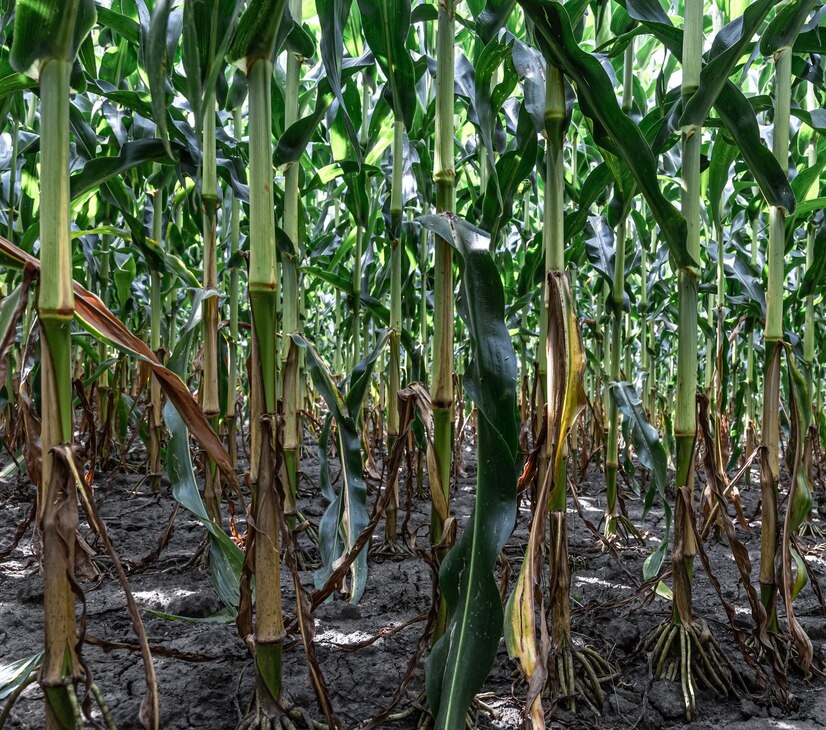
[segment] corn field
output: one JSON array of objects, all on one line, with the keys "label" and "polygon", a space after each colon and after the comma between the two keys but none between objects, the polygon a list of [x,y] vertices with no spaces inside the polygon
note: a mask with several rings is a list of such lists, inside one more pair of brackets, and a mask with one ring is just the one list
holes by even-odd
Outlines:
[{"label": "corn field", "polygon": [[0,0],[0,728],[226,728],[251,729],[430,728],[818,727],[826,716],[825,489],[826,222],[824,218],[826,5],[810,0],[521,0]]}]

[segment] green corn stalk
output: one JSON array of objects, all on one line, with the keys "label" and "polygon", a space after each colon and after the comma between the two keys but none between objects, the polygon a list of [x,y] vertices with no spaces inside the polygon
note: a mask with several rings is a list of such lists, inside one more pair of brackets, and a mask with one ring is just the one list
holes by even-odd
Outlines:
[{"label": "green corn stalk", "polygon": [[[679,324],[678,333],[677,393],[674,429],[677,450],[676,463],[676,488],[689,494],[688,504],[694,505],[694,452],[696,435],[697,347],[697,306],[699,286],[699,271],[693,266],[681,266],[678,273]],[[690,627],[692,620],[692,582],[693,560],[696,550],[693,526],[694,514],[687,512],[684,499],[678,499],[672,556],[674,575],[673,619],[675,623]],[[698,262],[700,254],[700,149],[703,127],[682,128],[682,163],[683,167],[682,214],[687,224],[687,251],[690,258]],[[687,101],[696,92],[700,81],[703,29],[703,0],[686,0],[683,40],[683,69],[682,96]]]},{"label": "green corn stalk", "polygon": [[[454,293],[452,248],[450,242],[436,234],[435,239],[433,339],[431,393],[434,421],[434,444],[437,473],[429,475],[433,499],[431,523],[431,540],[435,546],[442,541],[445,524],[449,517],[449,496],[453,451],[453,369]],[[439,4],[437,32],[436,111],[436,133],[433,178],[436,190],[436,213],[453,213],[455,209],[455,183],[453,114],[454,110],[455,0],[446,0]],[[437,625],[434,634],[434,640],[438,640],[445,629],[448,617],[446,604],[442,601]]]},{"label": "green corn stalk", "polygon": [[[392,452],[399,435],[399,416],[398,395],[401,385],[401,359],[400,344],[402,324],[402,278],[401,273],[403,205],[402,200],[402,183],[404,128],[404,121],[397,119],[394,124],[394,138],[392,156],[392,172],[390,212],[391,218],[390,244],[391,250],[391,269],[389,363],[389,373],[387,399],[387,444],[388,454]],[[393,544],[397,538],[397,517],[399,505],[399,486],[397,474],[390,474],[388,488],[393,490],[393,494],[386,511],[385,540]]]},{"label": "green corn stalk", "polygon": [[[162,471],[161,456],[161,447],[163,423],[161,385],[157,378],[153,377],[150,380],[150,402],[148,467],[152,490],[159,491]],[[161,323],[163,311],[161,286],[163,273],[153,269],[150,273],[150,347],[155,354],[159,356],[161,345]],[[158,183],[152,195],[153,214],[152,223],[152,235],[156,243],[162,247],[163,215],[163,188],[157,166],[155,172],[158,177]]]},{"label": "green corn stalk", "polygon": [[[617,227],[613,285],[611,291],[611,311],[612,315],[610,349],[610,364],[609,377],[613,384],[621,380],[620,363],[620,356],[625,346],[625,334],[623,330],[625,273],[625,256],[627,229],[627,218],[624,214]],[[606,509],[604,531],[606,538],[615,535],[620,517],[617,496],[618,450],[619,442],[617,401],[613,391],[608,388],[608,430],[606,456]],[[625,114],[630,114],[632,102],[633,57],[633,42],[625,51],[623,70],[623,88],[622,107]]]},{"label": "green corn stalk", "polygon": [[[297,483],[302,431],[300,416],[301,402],[301,380],[299,352],[291,336],[300,332],[300,296],[298,261],[302,246],[299,234],[299,182],[300,164],[296,162],[288,167],[285,174],[283,228],[292,244],[292,252],[282,255],[282,325],[281,358],[284,435],[285,509],[289,516],[296,512]],[[299,87],[302,59],[288,51],[286,63],[285,112],[285,129],[299,120]],[[290,0],[289,5],[290,12],[294,18],[302,18],[302,0]]]},{"label": "green corn stalk", "polygon": [[[545,303],[540,314],[539,370],[542,386],[542,401],[541,406],[546,428],[551,429],[554,415],[551,411],[553,405],[550,401],[554,374],[549,367],[553,344],[549,342],[549,311],[548,304],[552,277],[564,272],[564,176],[563,147],[565,131],[565,92],[562,72],[559,68],[549,63],[546,68],[545,110],[546,162],[545,186],[543,203],[544,217],[543,223],[544,267],[543,299]],[[544,480],[546,472],[553,464],[555,445],[551,438],[546,437],[543,464],[539,472],[540,485]],[[549,510],[565,512],[566,491],[564,487],[555,492],[549,503]]]},{"label": "green corn stalk", "polygon": [[648,286],[649,270],[649,241],[647,236],[642,242],[641,251],[640,274],[641,283],[640,294],[640,305],[641,309],[639,341],[640,353],[640,365],[642,373],[642,381],[643,385],[642,396],[643,407],[651,421],[655,420],[651,395],[653,391],[652,359],[649,348],[649,337],[653,332],[653,328],[649,324],[648,316],[649,312]]},{"label": "green corn stalk", "polygon": [[77,702],[74,689],[82,674],[76,650],[75,600],[72,586],[78,517],[76,483],[59,463],[53,449],[74,442],[71,358],[71,325],[74,315],[70,229],[69,147],[70,74],[77,48],[95,23],[95,7],[91,1],[21,0],[16,6],[11,65],[40,79],[40,152],[40,244],[41,278],[38,300],[38,314],[41,326],[41,439],[42,477],[38,489],[38,520],[43,540],[44,608],[45,653],[39,680],[45,696],[45,728],[51,730],[76,727],[73,706]]},{"label": "green corn stalk", "polygon": [[[768,277],[767,292],[767,309],[764,336],[765,345],[764,390],[761,437],[764,448],[761,458],[761,478],[762,519],[760,572],[761,598],[767,613],[770,631],[778,632],[777,607],[777,586],[775,568],[779,532],[778,503],[780,423],[779,418],[782,344],[784,336],[785,226],[786,211],[778,206],[771,206],[769,212],[769,232],[767,256]],[[791,67],[792,55],[790,49],[784,49],[775,59],[773,153],[784,172],[788,173],[789,127],[791,92]]]},{"label": "green corn stalk", "polygon": [[[277,369],[276,314],[279,291],[276,261],[272,153],[272,113],[271,84],[276,37],[286,8],[286,0],[253,0],[241,18],[228,57],[242,68],[248,79],[249,95],[249,120],[250,248],[248,288],[251,308],[252,330],[250,422],[251,426],[251,450],[250,479],[253,489],[252,513],[255,525],[252,562],[255,577],[256,609],[254,632],[256,674],[256,714],[264,718],[280,718],[282,704],[282,652],[285,633],[281,595],[279,533],[283,510],[275,464],[276,456]],[[251,617],[239,628],[245,636],[251,631]]]},{"label": "green corn stalk", "polygon": [[[755,413],[755,405],[756,395],[754,365],[754,350],[753,337],[748,335],[746,345],[746,369],[744,382],[746,405],[745,446],[747,455],[751,454],[756,446],[757,436]],[[751,221],[750,262],[753,269],[757,267],[758,243],[758,216],[755,215]],[[750,484],[751,478],[751,469],[746,472],[746,484]]]},{"label": "green corn stalk", "polygon": [[[217,257],[217,224],[218,196],[216,150],[216,129],[215,125],[216,107],[215,93],[213,88],[206,95],[203,118],[203,159],[201,185],[201,200],[203,208],[203,288],[208,294],[203,303],[203,370],[199,395],[201,408],[210,420],[213,429],[217,431],[220,408],[218,380],[218,327],[219,323]],[[205,500],[210,516],[220,524],[221,488],[217,469],[214,463],[208,462],[205,472]],[[217,22],[217,2],[214,7],[213,22]],[[214,32],[210,37],[210,43],[214,46]]]},{"label": "green corn stalk", "polygon": [[[389,326],[390,324],[387,405],[388,454],[392,451],[399,434],[398,394],[401,386],[402,272],[401,266],[403,250],[402,241],[403,202],[402,195],[405,132],[412,123],[416,103],[415,92],[415,73],[412,59],[405,46],[411,25],[411,6],[409,0],[400,0],[391,6],[381,0],[359,0],[363,28],[367,41],[387,79],[391,94],[394,120],[392,151],[392,165],[390,203],[390,228],[388,232],[391,274]],[[388,488],[394,492],[386,510],[385,537],[388,544],[396,543],[398,503],[398,479],[395,473],[388,477]]]},{"label": "green corn stalk", "polygon": [[[808,371],[807,377],[812,379],[815,353],[815,330],[814,293],[806,296],[803,336],[803,359]],[[815,222],[811,220],[807,228],[806,251],[806,271],[812,270],[815,263],[815,245],[817,229]],[[818,138],[816,134],[812,134],[807,155],[809,167],[814,167],[817,163],[817,146]],[[818,104],[813,86],[810,84],[807,90],[807,108],[811,110],[816,109]],[[817,177],[807,195],[807,199],[813,200],[819,197],[820,191],[820,181]]]},{"label": "green corn stalk", "polygon": [[[228,449],[233,467],[238,465],[237,438],[238,378],[239,307],[240,289],[240,268],[234,265],[230,270],[228,286],[230,342],[228,370],[227,414],[226,419]],[[240,243],[241,204],[238,197],[234,195],[231,203],[230,220],[230,258],[234,257],[238,252]],[[243,122],[242,109],[239,104],[233,111],[233,134],[240,140]]]}]

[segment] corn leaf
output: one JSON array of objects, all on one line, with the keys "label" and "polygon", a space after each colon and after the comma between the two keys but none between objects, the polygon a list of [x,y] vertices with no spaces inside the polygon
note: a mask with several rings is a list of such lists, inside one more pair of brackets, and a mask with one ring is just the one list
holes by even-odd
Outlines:
[{"label": "corn leaf", "polygon": [[144,40],[144,57],[146,61],[146,69],[151,97],[153,115],[157,128],[157,135],[164,145],[168,156],[172,159],[173,153],[169,144],[169,139],[167,119],[167,95],[166,86],[169,67],[167,59],[167,31],[170,12],[172,8],[170,0],[158,0],[153,8],[149,28]]},{"label": "corn leaf", "polygon": [[580,48],[576,41],[567,13],[559,3],[540,0],[518,0],[535,25],[538,42],[547,60],[559,67],[574,81],[583,112],[602,129],[614,148],[613,152],[619,156],[631,171],[661,229],[661,234],[679,267],[696,265],[686,247],[686,224],[684,218],[662,194],[657,177],[657,163],[651,149],[637,125],[620,109],[612,83],[598,59]]},{"label": "corn leaf", "polygon": [[43,658],[43,651],[29,657],[12,662],[0,664],[0,702],[9,697],[12,693],[24,683],[39,669]]},{"label": "corn leaf", "polygon": [[490,253],[488,235],[450,214],[423,216],[418,220],[453,245],[462,260],[460,313],[468,328],[472,357],[466,376],[467,392],[478,408],[478,464],[476,501],[467,527],[442,564],[438,580],[450,615],[447,631],[433,648],[427,667],[426,680],[428,702],[439,729],[463,727],[469,706],[492,666],[502,631],[503,609],[493,571],[498,556],[513,528],[516,514],[516,460],[518,429],[516,402],[516,359],[511,339],[504,321],[504,293],[499,271]]},{"label": "corn leaf", "polygon": [[319,21],[321,28],[320,49],[327,80],[339,105],[339,113],[342,117],[346,132],[356,156],[356,163],[361,164],[363,156],[357,133],[343,96],[342,84],[343,35],[353,0],[316,0]]},{"label": "corn leaf", "polygon": [[[171,484],[173,497],[202,523],[209,533],[210,555],[209,566],[212,582],[218,595],[233,617],[240,603],[240,579],[245,555],[220,526],[210,518],[202,500],[196,481],[192,462],[188,428],[173,404],[167,400],[163,410],[165,424],[170,434],[166,457],[166,468]],[[186,379],[193,337],[198,331],[197,320],[192,320],[170,359],[170,369],[183,380]],[[222,616],[222,621],[227,620],[228,616]]]},{"label": "corn leaf", "polygon": [[[795,210],[795,199],[787,177],[772,153],[761,141],[760,132],[753,108],[740,90],[730,81],[726,81],[716,98],[713,106],[741,153],[769,205],[779,207],[790,213]],[[678,60],[682,60],[682,30],[675,28],[656,0],[624,0],[624,4],[630,16],[645,26]]]},{"label": "corn leaf", "polygon": [[698,128],[704,125],[709,112],[751,39],[773,6],[777,4],[778,0],[759,0],[748,6],[742,16],[723,27],[715,37],[708,62],[702,68],[699,87],[686,104],[680,122],[681,128]]},{"label": "corn leaf", "polygon": [[[367,507],[367,488],[363,476],[363,463],[358,426],[360,410],[374,365],[385,345],[388,335],[381,338],[375,349],[362,360],[348,377],[348,390],[344,395],[336,384],[332,374],[311,343],[301,335],[293,334],[292,340],[308,354],[308,367],[316,388],[324,399],[336,422],[338,442],[338,451],[342,466],[343,484],[319,522],[319,548],[322,566],[316,571],[314,578],[317,588],[322,586],[337,567],[337,563],[353,549],[356,541],[369,522]],[[358,603],[366,585],[368,569],[366,551],[362,551],[351,565],[350,603]]]},{"label": "corn leaf", "polygon": [[[165,393],[195,437],[214,461],[227,481],[237,488],[237,478],[224,445],[212,429],[199,406],[186,386],[176,374],[162,365],[149,347],[125,327],[103,303],[100,299],[74,281],[75,316],[82,326],[93,335],[125,353],[146,363],[160,383]],[[40,261],[0,236],[0,259],[15,268],[31,267],[36,272],[40,271]]]},{"label": "corn leaf", "polygon": [[489,43],[508,20],[515,5],[515,0],[470,0],[468,4],[476,24],[476,31],[484,43]]},{"label": "corn leaf", "polygon": [[358,0],[358,5],[362,18],[362,25],[367,42],[389,83],[391,94],[393,111],[396,119],[403,121],[407,130],[411,128],[416,105],[415,87],[416,77],[413,61],[406,47],[407,39],[411,25],[411,4],[409,0]]},{"label": "corn leaf", "polygon": [[760,45],[760,51],[763,56],[774,56],[784,51],[791,49],[806,20],[815,5],[814,0],[797,0],[783,6],[769,24],[761,36]]},{"label": "corn leaf", "polygon": [[[139,165],[155,163],[166,164],[177,162],[182,154],[188,157],[188,152],[178,145],[171,149],[168,141],[157,139],[141,139],[127,142],[120,149],[118,155],[96,157],[88,161],[81,170],[70,177],[71,198],[75,199],[86,193],[96,189],[109,180]],[[174,150],[175,154],[171,157],[166,150]]]},{"label": "corn leaf", "polygon": [[800,666],[804,672],[808,672],[813,659],[813,647],[812,642],[795,616],[793,602],[808,580],[808,571],[804,559],[798,550],[795,541],[799,528],[809,517],[812,505],[812,497],[806,463],[811,457],[810,429],[813,412],[809,384],[800,371],[790,347],[786,346],[786,356],[788,368],[791,436],[790,444],[793,448],[791,468],[792,476],[786,512],[783,524],[782,545],[782,587],[790,635],[799,655]]},{"label": "corn leaf", "polygon": [[227,50],[227,56],[231,63],[239,64],[244,72],[259,58],[270,60],[275,51],[280,27],[286,11],[286,0],[250,0],[247,8],[241,16],[233,38]]},{"label": "corn leaf", "polygon": [[640,462],[652,475],[644,501],[644,517],[652,505],[654,496],[658,495],[663,503],[665,527],[663,537],[659,545],[645,561],[643,567],[643,576],[646,581],[658,574],[668,548],[672,515],[670,504],[667,493],[667,458],[665,449],[657,431],[648,421],[641,402],[632,384],[627,382],[614,382],[611,386],[618,408],[630,430],[635,453]]},{"label": "corn leaf", "polygon": [[564,501],[560,497],[567,488],[565,446],[572,428],[587,402],[584,390],[585,357],[569,280],[563,273],[548,275],[548,376],[550,383],[548,410],[548,438],[552,456],[552,462],[538,491],[537,502],[527,547],[518,579],[507,604],[505,624],[505,642],[510,656],[517,658],[528,683],[526,714],[530,716],[533,727],[545,728],[541,694],[545,681],[549,647],[544,606],[541,598],[539,607],[540,627],[538,641],[536,623],[536,595],[542,595],[541,585],[543,546],[549,501],[557,505]]},{"label": "corn leaf", "polygon": [[15,6],[15,27],[10,59],[13,67],[18,71],[35,77],[39,76],[39,66],[48,59],[61,59],[72,62],[82,42],[95,24],[96,10],[94,0],[18,0]]}]

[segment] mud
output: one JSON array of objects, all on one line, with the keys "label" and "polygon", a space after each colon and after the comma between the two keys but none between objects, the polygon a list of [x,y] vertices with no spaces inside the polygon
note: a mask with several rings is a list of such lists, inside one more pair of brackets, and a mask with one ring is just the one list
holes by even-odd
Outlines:
[{"label": "mud", "polygon": [[[698,561],[695,571],[695,613],[706,621],[726,652],[753,691],[723,700],[699,691],[695,721],[685,724],[679,684],[652,681],[643,641],[669,613],[669,601],[641,590],[643,561],[661,535],[663,514],[658,506],[642,521],[642,500],[627,493],[625,503],[630,518],[643,529],[647,545],[619,546],[616,554],[600,549],[593,533],[572,507],[569,512],[574,637],[587,643],[620,669],[609,689],[600,717],[581,707],[575,713],[556,707],[549,726],[580,728],[816,728],[826,724],[826,695],[822,676],[806,680],[791,670],[788,681],[798,705],[790,712],[771,705],[768,694],[757,687],[732,638],[723,608]],[[431,574],[424,560],[411,554],[397,560],[373,555],[366,592],[357,606],[337,597],[315,611],[317,653],[336,713],[352,728],[378,714],[398,689],[425,624],[421,620],[391,634],[386,632],[427,612],[431,602]],[[99,475],[95,484],[98,504],[116,548],[130,572],[131,587],[141,608],[201,618],[214,614],[221,606],[203,561],[192,560],[205,538],[203,526],[182,508],[176,513],[172,538],[157,560],[140,571],[133,568],[155,549],[174,504],[167,482],[159,495],[153,495],[136,462],[131,472]],[[155,656],[161,711],[161,727],[168,730],[195,728],[234,729],[247,708],[253,685],[253,666],[233,624],[166,620],[143,612],[149,643],[179,653],[180,657]],[[38,571],[37,544],[30,529],[14,552],[0,564],[0,665],[37,653],[42,643],[42,579]],[[137,714],[145,686],[139,653],[87,644],[83,654],[119,728],[138,728]],[[93,560],[102,573],[99,579],[84,583],[88,636],[108,642],[135,642],[121,589],[96,537],[84,522],[81,532],[100,555]],[[479,728],[517,728],[525,689],[502,643],[484,691],[484,701],[496,714],[480,716]],[[34,490],[25,479],[0,482],[0,550],[7,545],[33,504]],[[710,538],[705,545],[716,577],[746,627],[750,622],[748,604],[727,544]],[[284,671],[289,700],[320,717],[300,644],[286,653]],[[826,647],[826,620],[813,589],[807,586],[795,604],[796,613],[813,642],[820,666]],[[318,487],[318,462],[312,445],[308,443],[302,468],[300,508],[309,521],[317,523],[324,506]],[[35,683],[26,690],[11,713],[7,728],[42,728],[43,696]],[[576,489],[585,518],[598,526],[604,506],[604,482],[593,468]],[[461,528],[471,512],[475,482],[474,453],[466,451],[467,475],[459,479],[452,504]],[[529,505],[521,504],[516,528],[505,551],[515,579],[518,572],[529,528]],[[428,496],[412,493],[409,525],[416,547],[427,548]],[[398,710],[410,709],[423,690],[423,666],[419,666]],[[759,517],[750,536],[737,529],[752,555],[754,581],[759,551]],[[822,583],[826,566],[822,546],[813,545],[807,561]],[[402,730],[417,727],[417,710],[405,717],[382,726]],[[747,516],[755,513],[760,491],[756,488],[742,493]],[[366,647],[348,651],[348,646],[382,633],[387,633]],[[284,574],[284,591],[289,612],[293,598],[289,576]],[[300,542],[312,559],[315,548],[302,534]],[[312,588],[312,570],[301,571],[303,583]],[[372,541],[381,541],[382,523]]]}]

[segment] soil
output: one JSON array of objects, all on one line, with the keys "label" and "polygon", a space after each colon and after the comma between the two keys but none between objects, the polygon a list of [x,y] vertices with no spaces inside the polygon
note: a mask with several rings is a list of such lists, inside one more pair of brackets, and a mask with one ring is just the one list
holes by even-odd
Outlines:
[{"label": "soil", "polygon": [[[823,676],[807,680],[790,670],[789,685],[798,702],[794,710],[784,712],[756,687],[735,643],[720,602],[698,562],[695,568],[694,613],[706,620],[728,656],[752,688],[752,694],[722,700],[700,691],[696,718],[686,725],[678,683],[652,682],[643,641],[669,613],[670,603],[641,589],[643,561],[661,535],[663,512],[655,506],[643,521],[641,500],[629,494],[624,501],[630,518],[644,529],[647,545],[620,546],[616,554],[601,550],[592,531],[572,508],[568,513],[572,579],[573,628],[577,639],[585,640],[620,669],[598,717],[582,707],[575,713],[556,708],[549,727],[596,728],[814,728],[826,725],[826,696]],[[425,624],[421,620],[354,651],[347,647],[426,613],[431,603],[431,571],[419,556],[390,559],[372,555],[367,589],[357,606],[337,597],[315,611],[317,653],[336,713],[352,728],[376,715],[388,703],[401,682]],[[154,659],[160,695],[161,727],[167,730],[195,728],[235,729],[249,702],[254,678],[250,658],[233,624],[165,620],[144,611],[143,618],[151,645],[185,654],[187,659],[156,655]],[[203,562],[190,560],[204,540],[205,530],[183,507],[175,515],[173,536],[157,560],[129,575],[133,594],[142,608],[203,619],[222,608]],[[157,545],[174,505],[167,482],[156,496],[135,463],[130,470],[97,476],[96,498],[115,546],[128,569],[138,565]],[[42,642],[42,578],[38,571],[37,544],[30,529],[10,556],[0,564],[0,665],[38,653]],[[120,729],[139,727],[137,715],[145,684],[139,653],[86,644],[84,655]],[[102,577],[84,584],[88,635],[110,642],[135,642],[122,591],[96,537],[83,522],[81,533],[100,554],[95,560]],[[525,688],[502,644],[483,693],[495,716],[480,715],[479,728],[519,728]],[[34,491],[25,478],[0,482],[0,550],[7,545],[32,506]],[[727,544],[709,537],[705,546],[725,597],[732,602],[744,623],[750,620],[747,600]],[[286,654],[284,672],[289,699],[320,717],[300,644]],[[814,591],[808,586],[795,603],[796,614],[812,640],[820,667],[826,650],[826,620]],[[311,522],[317,523],[325,505],[318,488],[318,463],[314,445],[308,444],[302,466],[300,509]],[[40,728],[43,724],[43,697],[35,683],[25,691],[8,718],[7,728]],[[585,518],[598,526],[604,509],[604,480],[594,467],[576,489]],[[451,505],[462,529],[473,506],[475,471],[474,451],[465,449],[466,473],[458,481]],[[528,535],[530,511],[523,503],[506,554],[515,579]],[[408,528],[415,533],[417,547],[426,548],[430,506],[426,495],[413,494]],[[423,690],[423,668],[419,666],[398,709],[410,708]],[[759,517],[750,536],[736,528],[757,567],[759,550]],[[813,572],[822,581],[826,566],[822,544],[806,557]],[[746,515],[755,514],[760,489],[742,491]],[[416,728],[418,712],[383,725],[389,728]],[[288,610],[293,595],[288,574],[283,577]],[[301,544],[312,558],[316,548],[302,535]],[[305,586],[312,587],[312,570],[301,571]],[[372,542],[379,543],[384,526],[380,523]]]}]

